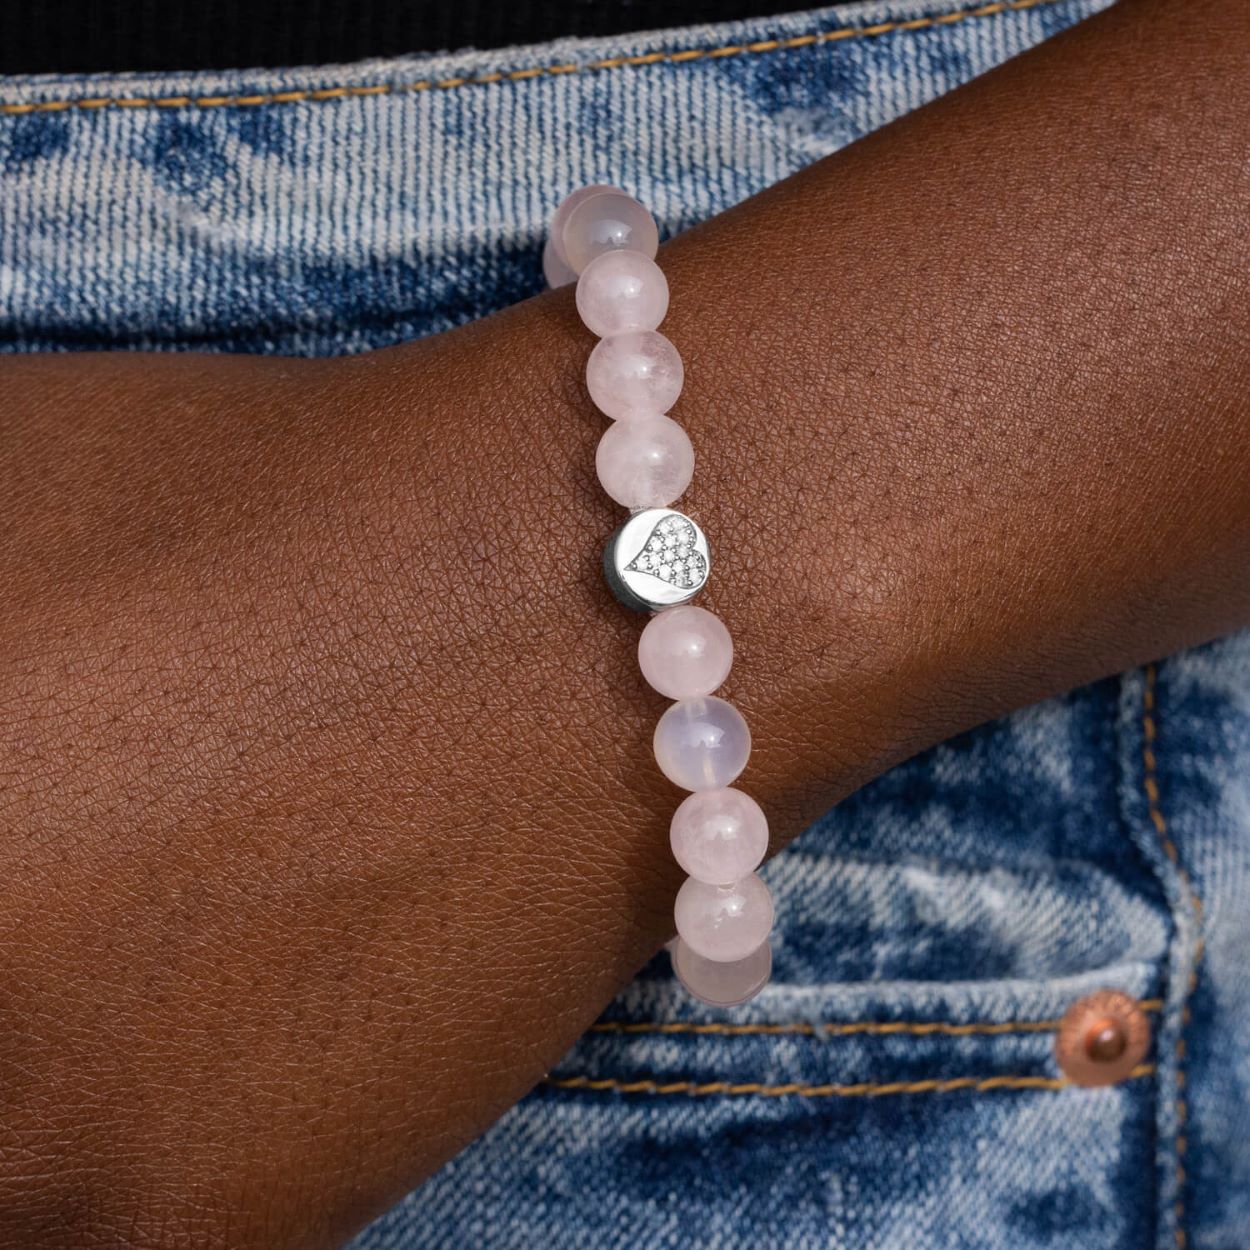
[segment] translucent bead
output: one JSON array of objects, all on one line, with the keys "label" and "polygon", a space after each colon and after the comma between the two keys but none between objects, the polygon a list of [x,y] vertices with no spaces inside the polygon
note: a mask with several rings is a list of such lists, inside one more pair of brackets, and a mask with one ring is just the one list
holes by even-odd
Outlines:
[{"label": "translucent bead", "polygon": [[592,400],[605,415],[617,419],[666,413],[679,397],[684,379],[683,365],[677,350],[667,338],[655,331],[639,331],[621,334],[602,339],[591,352],[586,367],[586,382]]},{"label": "translucent bead", "polygon": [[652,259],[658,250],[658,229],[652,216],[641,203],[622,192],[604,191],[584,198],[569,211],[559,236],[564,259],[579,275],[595,257],[607,251],[626,249],[642,253]]},{"label": "translucent bead", "polygon": [[548,238],[543,251],[542,262],[544,277],[549,287],[555,289],[566,285],[577,280],[577,276],[557,254],[552,240]]},{"label": "translucent bead", "polygon": [[723,699],[709,696],[682,700],[670,706],[657,722],[653,740],[654,753],[661,771],[678,786],[691,791],[711,790],[729,786],[745,767],[750,753],[750,732],[741,714]]},{"label": "translucent bead", "polygon": [[768,826],[763,811],[749,795],[735,789],[724,788],[693,793],[680,804],[673,815],[670,828],[670,840],[675,860],[691,877],[709,884],[729,883],[753,873],[763,860],[768,848]]},{"label": "translucent bead", "polygon": [[740,1005],[756,996],[767,983],[771,974],[772,962],[770,946],[766,941],[742,959],[730,961],[709,960],[695,952],[679,937],[671,946],[670,955],[674,972],[687,991],[704,1002],[717,1007],[730,1007]]},{"label": "translucent bead", "polygon": [[[638,646],[639,665],[645,680],[658,692],[673,700],[710,694],[721,685],[732,667],[733,644],[728,630],[721,620],[707,609],[695,606],[677,606],[659,613],[650,620],[641,633]],[[631,428],[643,422],[628,422],[610,428]]]},{"label": "translucent bead", "polygon": [[743,960],[765,942],[772,927],[774,913],[772,899],[767,887],[758,875],[752,874],[730,885],[714,885],[688,878],[679,891],[675,903],[674,916],[679,937],[695,953],[715,962]]},{"label": "translucent bead", "polygon": [[626,250],[603,253],[590,262],[582,272],[577,286],[576,305],[583,322],[592,333],[602,337],[637,331],[655,330],[666,314],[669,301],[669,290],[664,274],[654,261],[638,252]]},{"label": "translucent bead", "polygon": [[623,196],[628,194],[621,188],[605,184],[594,184],[576,189],[563,199],[557,207],[553,215],[549,231],[549,236],[555,256],[567,265],[567,257],[563,243],[564,228],[573,209],[586,200],[600,194],[611,193]]},{"label": "translucent bead", "polygon": [[682,427],[665,415],[613,423],[603,434],[596,452],[596,470],[604,491],[617,502],[631,509],[666,507],[684,493],[693,476],[694,450]]}]

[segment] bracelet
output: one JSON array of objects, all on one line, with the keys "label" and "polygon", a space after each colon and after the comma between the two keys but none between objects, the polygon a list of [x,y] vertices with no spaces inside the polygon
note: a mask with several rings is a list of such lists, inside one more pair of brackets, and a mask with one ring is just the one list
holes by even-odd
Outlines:
[{"label": "bracelet", "polygon": [[714,694],[732,667],[733,644],[726,626],[709,610],[689,604],[708,579],[711,552],[697,522],[671,507],[693,478],[694,452],[685,431],[667,415],[683,387],[683,364],[673,344],[656,330],[668,310],[667,280],[653,259],[659,246],[657,225],[647,209],[615,186],[591,186],[573,192],[556,209],[543,257],[544,274],[553,288],[576,280],[576,305],[583,322],[600,339],[587,360],[586,381],[592,401],[612,422],[598,445],[595,469],[606,492],[632,514],[610,537],[604,556],[605,577],[617,600],[634,610],[653,614],[640,635],[638,653],[643,678],[659,693],[675,701],[658,720],[654,736],[655,761],[670,780],[690,793],[672,815],[670,838],[674,857],[688,876],[675,901],[676,940],[669,947],[675,974],[690,993],[715,1006],[733,1006],[753,998],[769,980],[773,905],[768,888],[755,872],[768,849],[768,822],[756,801],[730,785],[747,765],[751,733],[738,710]]}]

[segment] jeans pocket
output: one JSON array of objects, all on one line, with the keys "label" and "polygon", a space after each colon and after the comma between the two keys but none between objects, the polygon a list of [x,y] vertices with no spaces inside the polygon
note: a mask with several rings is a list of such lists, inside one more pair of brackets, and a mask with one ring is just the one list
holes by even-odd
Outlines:
[{"label": "jeans pocket", "polygon": [[[1142,730],[1123,716],[1124,690],[1113,680],[1043,704],[932,750],[887,775],[820,821],[765,870],[779,899],[774,982],[753,1004],[732,1014],[703,1009],[679,991],[662,954],[499,1130],[529,1168],[519,1182],[560,1212],[556,1245],[955,1247],[1146,1246],[1156,1228],[1156,1047],[1122,1082],[1097,1090],[1071,1085],[1054,1056],[1059,1020],[1072,1004],[1098,988],[1117,988],[1135,997],[1155,1032],[1164,1026],[1174,923],[1160,876],[1125,817],[1126,781],[1141,791],[1146,778],[1125,776],[1125,734]],[[528,1244],[508,1232],[490,1244]]]}]

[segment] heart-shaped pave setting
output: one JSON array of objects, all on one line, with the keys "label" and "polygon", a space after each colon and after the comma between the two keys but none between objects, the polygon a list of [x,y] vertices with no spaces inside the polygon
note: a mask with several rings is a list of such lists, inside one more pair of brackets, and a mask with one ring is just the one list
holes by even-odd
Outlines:
[{"label": "heart-shaped pave setting", "polygon": [[696,523],[682,513],[666,508],[645,509],[632,515],[611,537],[604,552],[604,571],[610,588],[622,603],[636,611],[655,612],[690,600],[701,590],[709,575],[711,558],[706,538]]},{"label": "heart-shaped pave setting", "polygon": [[683,515],[670,513],[655,524],[643,548],[626,566],[626,571],[646,573],[683,590],[699,587],[707,577],[707,562],[697,548],[697,532],[693,523]]}]

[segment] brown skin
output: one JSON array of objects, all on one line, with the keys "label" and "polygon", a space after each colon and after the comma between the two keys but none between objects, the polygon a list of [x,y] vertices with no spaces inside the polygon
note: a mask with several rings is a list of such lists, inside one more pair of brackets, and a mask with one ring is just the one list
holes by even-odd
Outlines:
[{"label": "brown skin", "polygon": [[[592,478],[597,419],[579,383],[590,341],[563,290],[436,339],[344,362],[125,356],[9,358],[0,365],[0,707],[0,1243],[30,1249],[334,1246],[467,1142],[532,1085],[667,935],[677,874],[666,853],[666,819],[680,795],[654,771],[648,737],[664,701],[642,686],[633,655],[639,625],[602,588],[597,556],[618,515]],[[731,623],[739,658],[725,692],[751,720],[757,745],[746,781],[769,811],[778,846],[833,801],[914,750],[1029,701],[1250,622],[1250,243],[1250,4],[1228,0],[1129,2],[677,240],[662,252],[674,296],[666,331],[685,355],[688,383],[678,410],[701,456],[687,506],[706,526],[720,558],[706,601]]]}]

